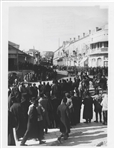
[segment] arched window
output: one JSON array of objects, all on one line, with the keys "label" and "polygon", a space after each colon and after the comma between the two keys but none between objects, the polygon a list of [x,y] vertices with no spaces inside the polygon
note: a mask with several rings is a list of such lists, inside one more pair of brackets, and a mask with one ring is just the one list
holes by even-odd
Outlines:
[{"label": "arched window", "polygon": [[92,60],[92,67],[95,67],[96,65],[96,61],[94,57]]},{"label": "arched window", "polygon": [[102,60],[103,59],[99,58],[97,60],[97,67],[101,67],[102,65]]}]

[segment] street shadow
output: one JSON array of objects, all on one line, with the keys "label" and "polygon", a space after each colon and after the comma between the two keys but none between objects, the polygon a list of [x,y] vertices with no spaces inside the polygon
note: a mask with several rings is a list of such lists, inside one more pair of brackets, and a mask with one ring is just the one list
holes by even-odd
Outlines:
[{"label": "street shadow", "polygon": [[[94,126],[102,126],[102,127],[107,127],[107,125],[104,125],[101,123],[92,122],[87,124],[83,122],[76,125],[75,127],[94,127]],[[73,127],[74,127],[74,126]]]},{"label": "street shadow", "polygon": [[[72,127],[71,130],[79,129],[79,131],[81,127],[82,130],[87,128],[89,130],[90,129],[96,129],[107,128],[107,125],[104,125],[100,123],[95,123],[94,122],[87,124],[83,123],[77,124],[77,125]],[[92,128],[92,127],[93,127],[94,128]]]},{"label": "street shadow", "polygon": [[[56,141],[58,137],[59,133],[59,130],[56,130],[52,132],[49,132],[49,133],[46,138],[46,144],[44,144],[40,145],[38,141],[38,144],[37,142],[33,144],[33,143],[30,145],[28,146],[67,146],[65,145],[70,146],[72,146],[82,144],[87,144],[92,142],[90,141],[97,139],[102,138],[100,139],[107,137],[107,134],[101,134],[105,131],[102,131],[103,128],[107,128],[107,126],[103,125],[100,123],[95,123],[93,122],[88,124],[82,123],[75,126],[73,127],[75,128],[71,128],[71,132],[69,136],[68,140],[62,140],[62,144],[61,144],[57,141]],[[86,132],[89,131],[94,131],[92,130],[97,130],[94,132]],[[51,139],[53,139],[52,141],[48,142],[47,141]],[[53,133],[53,135],[51,134]],[[52,135],[52,138],[51,136]]]},{"label": "street shadow", "polygon": [[[98,131],[90,133],[77,132],[70,134],[70,137],[68,138],[71,138],[75,136],[79,136],[83,134],[84,135],[89,135],[102,133],[104,131]],[[89,130],[89,129],[88,128],[88,130]]]},{"label": "street shadow", "polygon": [[[100,133],[103,131],[97,131],[99,132],[89,133],[81,133],[81,135],[77,136],[74,134],[72,137],[68,138],[69,139],[65,142],[64,140],[63,144],[60,144],[60,146],[73,146],[81,144],[87,144],[92,142],[92,140],[101,139],[99,138],[103,139],[101,138],[106,138],[107,136],[107,134],[99,134]],[[98,135],[93,136],[93,134],[98,134]]]}]

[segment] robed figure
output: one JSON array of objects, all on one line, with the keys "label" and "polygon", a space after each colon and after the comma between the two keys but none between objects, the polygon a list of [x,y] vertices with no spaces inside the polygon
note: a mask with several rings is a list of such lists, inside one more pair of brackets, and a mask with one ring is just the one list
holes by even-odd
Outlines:
[{"label": "robed figure", "polygon": [[93,116],[93,99],[90,95],[88,91],[83,101],[84,106],[83,115],[83,119],[87,120],[86,121],[87,124],[89,122],[90,123]]},{"label": "robed figure", "polygon": [[66,96],[63,100],[63,101],[58,107],[57,112],[59,116],[60,120],[60,132],[62,133],[60,137],[58,138],[61,139],[61,137],[64,137],[64,139],[67,139],[70,132],[70,125],[69,114],[69,110],[67,105],[66,104],[67,100]]}]

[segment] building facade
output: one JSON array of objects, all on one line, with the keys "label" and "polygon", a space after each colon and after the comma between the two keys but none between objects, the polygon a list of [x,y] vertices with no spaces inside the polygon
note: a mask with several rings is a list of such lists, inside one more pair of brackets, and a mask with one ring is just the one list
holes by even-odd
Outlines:
[{"label": "building facade", "polygon": [[91,35],[90,40],[90,49],[88,54],[89,58],[89,66],[92,67],[90,66],[95,67],[108,67],[108,25],[105,25],[103,28],[99,29],[97,28],[96,32],[95,33]]},{"label": "building facade", "polygon": [[19,49],[19,45],[18,45],[14,43],[9,41],[8,44],[8,66],[9,70],[13,70],[11,69],[15,70],[18,70],[19,68],[18,69],[19,63],[23,63],[28,62],[33,64],[34,60],[35,59],[31,56],[20,50]]},{"label": "building facade", "polygon": [[26,51],[26,53],[34,58],[34,64],[40,64],[40,52],[38,50],[34,49],[29,49],[29,51]]},{"label": "building facade", "polygon": [[83,67],[87,66],[92,67],[107,67],[108,65],[108,25],[106,25],[101,28],[97,28],[93,31],[89,30],[89,33],[85,34],[84,32],[83,35],[80,37],[79,35],[77,39],[75,37],[72,41],[71,39],[71,37],[69,41],[64,41],[62,46],[55,51],[54,54],[53,63],[54,65],[65,66],[78,66]]},{"label": "building facade", "polygon": [[64,55],[63,51],[63,47],[62,46],[54,52],[53,61],[53,65],[60,65],[58,66],[64,65],[63,59]]}]

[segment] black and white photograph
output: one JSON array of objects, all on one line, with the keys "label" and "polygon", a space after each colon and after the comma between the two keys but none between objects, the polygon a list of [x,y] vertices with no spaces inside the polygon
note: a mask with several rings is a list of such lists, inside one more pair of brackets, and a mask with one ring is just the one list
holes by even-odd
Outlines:
[{"label": "black and white photograph", "polygon": [[1,82],[2,83],[1,87],[2,119],[6,120],[2,125],[2,135],[6,137],[2,139],[2,146],[13,147],[27,146],[36,147],[55,146],[82,147],[86,148],[91,147],[113,147],[114,133],[113,135],[114,127],[114,81],[113,83],[114,75],[114,58],[113,54],[114,49],[113,42],[113,17],[114,3],[86,2],[67,2],[63,3],[59,2],[55,3],[51,2],[44,3],[36,2],[12,2],[7,3],[2,3],[2,35],[8,34],[2,38],[2,44],[1,69],[2,73]]}]

